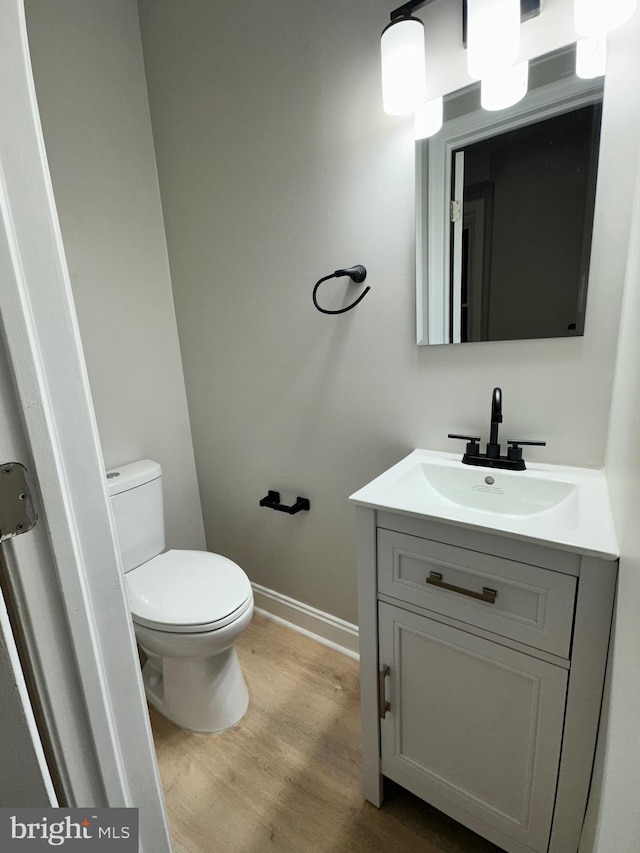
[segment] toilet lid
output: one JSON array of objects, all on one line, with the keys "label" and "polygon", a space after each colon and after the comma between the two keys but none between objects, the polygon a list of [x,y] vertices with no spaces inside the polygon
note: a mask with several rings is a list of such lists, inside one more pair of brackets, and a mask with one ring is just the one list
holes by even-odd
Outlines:
[{"label": "toilet lid", "polygon": [[225,557],[208,552],[171,550],[148,561],[125,575],[127,598],[135,622],[159,629],[164,627],[175,632],[201,630],[214,630],[234,620],[234,615],[253,594],[249,579],[239,566]]}]

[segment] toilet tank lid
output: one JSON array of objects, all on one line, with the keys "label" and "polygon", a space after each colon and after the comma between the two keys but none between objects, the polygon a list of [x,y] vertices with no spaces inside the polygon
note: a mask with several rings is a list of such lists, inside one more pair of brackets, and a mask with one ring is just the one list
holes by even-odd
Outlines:
[{"label": "toilet tank lid", "polygon": [[110,469],[106,473],[108,491],[110,496],[114,496],[159,478],[162,474],[161,466],[156,461],[145,459]]}]

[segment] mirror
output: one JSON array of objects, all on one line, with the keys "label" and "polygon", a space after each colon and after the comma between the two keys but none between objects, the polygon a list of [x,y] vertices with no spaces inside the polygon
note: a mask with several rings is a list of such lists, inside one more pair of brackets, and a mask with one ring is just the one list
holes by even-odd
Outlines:
[{"label": "mirror", "polygon": [[521,102],[508,110],[492,113],[479,108],[479,85],[454,94],[445,101],[445,124],[438,135],[416,143],[417,341],[419,345],[574,336],[583,335],[585,316],[599,142],[603,80],[585,81],[573,76],[574,52],[564,50],[531,64],[529,92]]}]

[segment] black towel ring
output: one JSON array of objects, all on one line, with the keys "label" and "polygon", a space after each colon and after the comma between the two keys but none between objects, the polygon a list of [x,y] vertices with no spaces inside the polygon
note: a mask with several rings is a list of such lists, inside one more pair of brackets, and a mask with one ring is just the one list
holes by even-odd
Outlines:
[{"label": "black towel ring", "polygon": [[369,285],[354,302],[348,306],[344,308],[336,310],[330,310],[322,308],[317,302],[316,293],[321,283],[330,279],[344,276],[348,276],[356,283],[360,283],[365,280],[367,272],[364,266],[357,265],[353,267],[337,270],[333,273],[322,278],[317,282],[313,290],[312,298],[314,305],[319,312],[327,314],[341,314],[349,311],[359,304],[366,295],[370,289]]}]

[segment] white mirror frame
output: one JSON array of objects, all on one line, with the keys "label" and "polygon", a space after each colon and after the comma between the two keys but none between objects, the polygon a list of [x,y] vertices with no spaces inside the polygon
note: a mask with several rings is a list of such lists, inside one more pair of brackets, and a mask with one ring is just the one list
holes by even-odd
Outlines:
[{"label": "white mirror frame", "polygon": [[449,343],[449,307],[448,288],[442,284],[449,281],[450,257],[450,192],[452,168],[452,153],[464,146],[501,133],[602,101],[603,79],[585,80],[575,77],[568,77],[530,91],[524,99],[513,107],[496,114],[478,109],[445,122],[441,131],[430,139],[416,142],[416,293],[417,345]]}]

